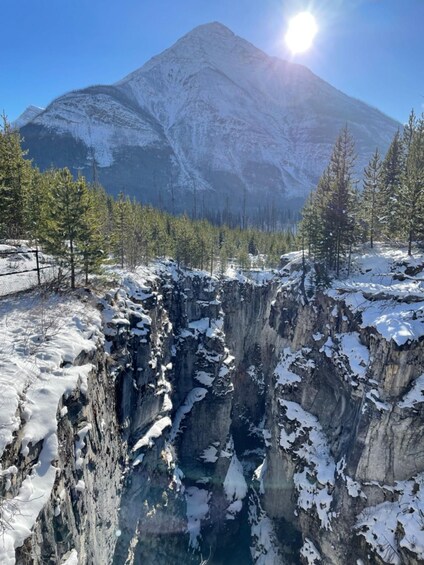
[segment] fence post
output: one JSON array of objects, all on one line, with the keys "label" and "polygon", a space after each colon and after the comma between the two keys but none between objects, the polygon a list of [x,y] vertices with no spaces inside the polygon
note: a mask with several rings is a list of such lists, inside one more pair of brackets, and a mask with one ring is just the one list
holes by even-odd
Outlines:
[{"label": "fence post", "polygon": [[41,285],[40,271],[39,260],[39,253],[38,246],[35,251],[36,261],[36,267],[37,273],[38,285]]}]

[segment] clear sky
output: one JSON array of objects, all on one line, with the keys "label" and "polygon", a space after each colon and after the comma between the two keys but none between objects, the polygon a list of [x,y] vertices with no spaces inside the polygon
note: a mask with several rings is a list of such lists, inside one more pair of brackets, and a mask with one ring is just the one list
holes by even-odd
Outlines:
[{"label": "clear sky", "polygon": [[[219,21],[269,54],[301,63],[337,88],[378,108],[393,118],[405,123],[412,106],[420,115],[424,108],[424,0],[1,0],[0,62],[0,107],[12,121],[30,104],[44,107],[54,98],[67,91],[95,84],[110,84],[120,79],[166,48],[198,24]],[[283,39],[289,17],[307,8],[318,19],[319,31],[312,50],[292,57],[286,50]]]}]

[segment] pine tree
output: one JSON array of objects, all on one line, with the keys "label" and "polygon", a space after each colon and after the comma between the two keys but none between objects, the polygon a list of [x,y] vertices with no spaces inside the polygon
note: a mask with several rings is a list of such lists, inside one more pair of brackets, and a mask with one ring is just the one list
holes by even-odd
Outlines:
[{"label": "pine tree", "polygon": [[373,248],[375,237],[379,234],[378,214],[379,208],[378,201],[379,191],[381,186],[382,168],[381,160],[378,148],[377,147],[367,166],[364,170],[363,187],[361,202],[361,218],[364,222],[366,231],[369,236],[370,246]]},{"label": "pine tree", "polygon": [[398,130],[393,139],[382,164],[381,179],[381,183],[378,198],[378,206],[380,210],[378,219],[383,235],[390,239],[396,238],[399,234],[400,196],[404,164],[402,140]]},{"label": "pine tree", "polygon": [[143,243],[141,231],[144,227],[139,220],[139,212],[137,204],[128,200],[128,209],[126,215],[125,225],[123,226],[125,235],[124,242],[126,264],[129,269],[133,270],[142,263],[143,249]]},{"label": "pine tree", "polygon": [[400,192],[401,212],[399,219],[408,242],[408,255],[412,254],[412,243],[417,237],[422,238],[424,234],[424,119],[417,120],[412,111],[409,120],[404,132],[404,141],[405,155],[404,168]]},{"label": "pine tree", "polygon": [[114,198],[106,193],[105,189],[97,183],[92,183],[87,185],[96,209],[96,218],[100,226],[102,242],[102,246],[105,252],[109,250],[111,242],[113,227],[113,210]]},{"label": "pine tree", "polygon": [[328,266],[330,265],[331,259],[333,252],[333,239],[328,222],[329,217],[328,214],[329,201],[331,193],[330,171],[328,167],[323,173],[318,183],[316,191],[312,193],[305,214],[307,233],[306,235],[309,254],[317,261]]},{"label": "pine tree", "polygon": [[165,215],[160,211],[152,209],[152,217],[150,225],[150,236],[152,251],[152,255],[158,257],[163,257],[167,254],[167,250],[169,245],[169,236],[167,230]]},{"label": "pine tree", "polygon": [[237,254],[237,261],[241,269],[246,270],[250,268],[251,266],[251,261],[248,253],[246,248],[242,247],[241,246]]},{"label": "pine tree", "polygon": [[25,196],[24,212],[25,226],[25,231],[30,239],[34,242],[37,247],[45,237],[51,227],[51,212],[53,204],[52,193],[53,180],[55,176],[53,172],[49,171],[43,174],[37,169],[33,169],[28,187]]},{"label": "pine tree", "polygon": [[311,196],[303,213],[303,222],[301,230],[301,236],[310,253],[318,263],[325,279],[327,276],[327,270],[335,270],[337,276],[339,276],[342,263],[350,253],[356,238],[356,216],[357,196],[352,177],[353,168],[355,157],[353,139],[345,127],[337,138],[328,167],[324,172],[319,182],[316,190]]},{"label": "pine tree", "polygon": [[57,172],[54,179],[53,196],[54,205],[51,214],[51,227],[45,235],[45,244],[48,251],[58,258],[64,266],[70,269],[71,289],[75,288],[77,269],[81,259],[78,248],[79,244],[86,235],[84,220],[86,216],[88,205],[86,195],[86,185],[83,179],[74,181],[70,171],[66,168]]},{"label": "pine tree", "polygon": [[29,161],[25,159],[26,152],[21,149],[21,139],[18,131],[9,124],[5,115],[2,115],[2,125],[0,129],[0,208],[1,212],[0,219],[0,237],[16,238],[23,237],[25,233],[24,204],[27,190],[31,179],[31,165]]},{"label": "pine tree", "polygon": [[411,145],[418,125],[417,118],[413,109],[412,109],[408,118],[408,122],[404,126],[402,137],[403,148],[406,156],[409,150]]},{"label": "pine tree", "polygon": [[128,225],[130,220],[131,204],[129,199],[121,192],[120,192],[117,199],[114,204],[113,209],[113,226],[111,246],[114,256],[119,261],[121,268],[124,268],[126,256],[128,233]]},{"label": "pine tree", "polygon": [[301,215],[301,221],[299,227],[299,233],[302,251],[307,252],[310,257],[312,254],[312,245],[316,238],[315,234],[316,212],[314,205],[314,193],[310,193],[303,207]]},{"label": "pine tree", "polygon": [[90,189],[87,185],[84,178],[81,177],[77,182],[82,195],[83,214],[81,218],[81,226],[76,243],[79,257],[78,258],[83,268],[85,277],[85,283],[88,284],[89,274],[98,273],[105,259],[105,252],[104,250],[105,242],[102,230],[102,216],[99,212],[99,192],[95,186]]},{"label": "pine tree", "polygon": [[176,241],[175,246],[176,255],[175,256],[178,266],[182,265],[190,267],[195,265],[198,258],[197,240],[194,229],[193,224],[186,215],[176,219],[174,226],[175,230],[174,235]]},{"label": "pine tree", "polygon": [[341,132],[337,140],[331,157],[329,169],[330,175],[330,192],[327,210],[327,228],[333,239],[334,253],[330,262],[330,267],[336,269],[336,275],[339,276],[341,264],[351,250],[354,240],[355,217],[354,216],[355,196],[352,178],[352,174],[355,157],[353,140],[346,126]]}]

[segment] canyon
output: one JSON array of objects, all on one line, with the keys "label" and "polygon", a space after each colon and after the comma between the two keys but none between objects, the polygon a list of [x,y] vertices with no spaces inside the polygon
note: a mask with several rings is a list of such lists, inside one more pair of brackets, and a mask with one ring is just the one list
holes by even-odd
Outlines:
[{"label": "canyon", "polygon": [[8,399],[9,417],[4,409],[0,435],[2,452],[0,478],[1,563],[120,564],[181,563],[240,564],[416,564],[424,562],[423,438],[424,398],[424,297],[420,275],[424,267],[424,257],[407,258],[404,251],[383,248],[354,257],[352,272],[326,289],[317,285],[313,267],[298,252],[283,257],[279,271],[232,271],[222,276],[180,269],[171,260],[119,275],[119,281],[100,291],[79,289],[73,296],[49,298],[43,303],[44,321],[64,307],[61,327],[45,325],[43,339],[35,341],[33,329],[22,339],[36,300],[26,295],[3,302],[0,314],[9,320],[3,342],[14,350],[7,363],[2,355],[2,397]]}]

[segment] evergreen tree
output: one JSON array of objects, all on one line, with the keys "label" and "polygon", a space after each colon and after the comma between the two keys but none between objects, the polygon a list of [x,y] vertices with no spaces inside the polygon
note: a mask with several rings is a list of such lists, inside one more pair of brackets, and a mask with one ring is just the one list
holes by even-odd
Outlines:
[{"label": "evergreen tree", "polygon": [[113,228],[113,212],[114,198],[106,193],[103,187],[97,183],[92,183],[88,185],[91,198],[96,210],[96,219],[99,225],[101,233],[102,245],[105,251],[109,250],[111,243]]},{"label": "evergreen tree", "polygon": [[405,159],[401,190],[400,191],[401,213],[399,219],[408,242],[408,254],[411,255],[413,241],[424,236],[424,119],[417,120],[412,112],[404,132]]},{"label": "evergreen tree", "polygon": [[336,142],[330,161],[330,192],[327,211],[327,228],[332,236],[333,240],[334,253],[330,262],[330,267],[334,268],[337,276],[339,276],[341,264],[351,250],[355,237],[355,205],[356,197],[353,185],[352,174],[355,157],[353,140],[346,126],[341,132]]},{"label": "evergreen tree", "polygon": [[78,235],[77,246],[79,254],[79,260],[83,267],[85,278],[85,283],[88,284],[88,278],[90,273],[98,273],[105,259],[105,253],[104,248],[105,242],[102,230],[102,219],[101,209],[99,206],[99,192],[96,187],[90,189],[87,185],[84,178],[80,178],[78,181],[82,195],[83,214],[81,218],[81,227]]},{"label": "evergreen tree", "polygon": [[125,263],[128,234],[128,225],[130,221],[131,204],[128,198],[121,192],[120,192],[117,199],[114,204],[113,209],[113,225],[111,246],[114,256],[119,262],[121,268],[124,268]]},{"label": "evergreen tree", "polygon": [[24,204],[27,190],[31,179],[31,165],[29,161],[25,159],[26,152],[21,149],[21,139],[18,130],[14,129],[8,122],[5,115],[3,115],[0,130],[0,208],[1,212],[0,219],[0,237],[16,238],[23,237],[25,233]]},{"label": "evergreen tree", "polygon": [[193,222],[185,215],[176,220],[174,225],[175,249],[175,256],[178,266],[183,265],[190,267],[196,266],[199,258],[199,251],[197,247],[197,239],[195,234]]},{"label": "evergreen tree", "polygon": [[390,239],[396,238],[399,234],[400,199],[404,162],[402,140],[398,130],[393,139],[382,164],[380,192],[379,190],[378,202],[380,213],[378,219],[383,235]]},{"label": "evergreen tree", "polygon": [[316,210],[314,206],[314,194],[313,192],[309,194],[302,210],[300,226],[299,227],[299,233],[302,252],[307,252],[309,256],[312,256],[312,244],[317,239],[315,231],[316,221],[317,217]]},{"label": "evergreen tree", "polygon": [[307,249],[309,256],[322,263],[328,263],[330,259],[332,250],[332,236],[326,228],[327,210],[330,192],[329,171],[325,170],[318,183],[316,190],[311,193],[302,212],[302,220],[300,233],[302,242],[302,249]]},{"label": "evergreen tree", "polygon": [[25,221],[25,231],[38,248],[39,243],[45,239],[51,227],[52,222],[51,217],[51,212],[53,204],[52,195],[52,189],[55,173],[49,171],[43,174],[38,169],[34,169],[26,192],[25,199],[24,215]]},{"label": "evergreen tree", "polygon": [[403,149],[406,155],[408,152],[412,143],[416,131],[417,125],[417,118],[413,109],[412,109],[408,118],[408,122],[404,126],[402,137]]},{"label": "evergreen tree", "polygon": [[81,259],[78,246],[86,235],[84,220],[87,213],[88,205],[86,193],[87,188],[84,179],[74,180],[69,170],[65,168],[57,172],[54,179],[53,196],[54,205],[51,214],[51,225],[45,236],[45,243],[47,250],[59,259],[64,266],[70,269],[71,289],[75,288],[77,268]]},{"label": "evergreen tree", "polygon": [[151,250],[152,256],[159,257],[163,257],[166,255],[166,251],[169,244],[165,218],[163,213],[162,213],[153,209],[151,211],[151,222],[146,216],[146,221],[150,226],[150,232]]},{"label": "evergreen tree", "polygon": [[248,253],[246,248],[244,247],[240,247],[240,248],[237,255],[237,261],[240,267],[245,270],[249,269],[251,266],[251,261]]},{"label": "evergreen tree", "polygon": [[375,237],[379,234],[378,213],[379,208],[378,201],[379,191],[381,186],[382,168],[381,160],[378,148],[377,148],[364,171],[362,199],[361,200],[361,218],[365,224],[365,228],[369,238],[371,248],[373,248]]},{"label": "evergreen tree", "polygon": [[326,278],[327,270],[335,270],[338,277],[342,263],[350,253],[356,237],[356,227],[355,216],[357,204],[357,194],[353,183],[352,174],[355,157],[353,139],[345,127],[338,136],[333,150],[328,168],[324,172],[319,182],[316,190],[309,199],[304,210],[301,231],[304,246],[319,264],[324,277]]},{"label": "evergreen tree", "polygon": [[142,231],[144,228],[141,223],[140,218],[139,208],[137,204],[128,200],[128,207],[124,229],[125,236],[124,241],[124,253],[127,267],[132,270],[142,263],[143,259],[143,245],[145,244]]}]

